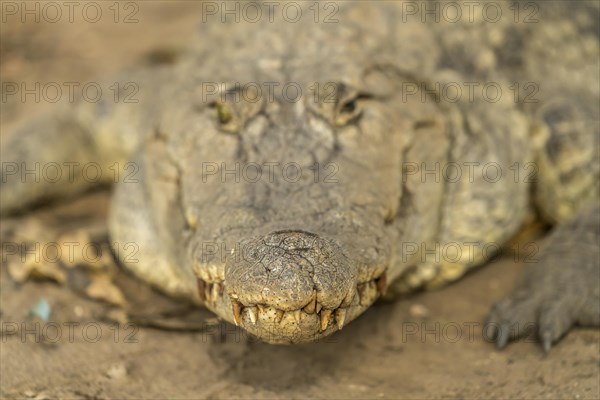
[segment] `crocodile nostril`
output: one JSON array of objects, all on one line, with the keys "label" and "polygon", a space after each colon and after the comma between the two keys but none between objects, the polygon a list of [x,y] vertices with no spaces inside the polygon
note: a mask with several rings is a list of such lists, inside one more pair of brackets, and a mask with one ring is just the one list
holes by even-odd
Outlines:
[{"label": "crocodile nostril", "polygon": [[274,232],[262,237],[253,238],[245,242],[239,256],[228,259],[225,269],[225,278],[227,294],[234,296],[242,304],[246,306],[263,304],[286,312],[306,308],[310,311],[319,307],[327,309],[335,309],[354,291],[357,283],[357,266],[350,262],[343,250],[335,241],[307,232],[295,230]]}]

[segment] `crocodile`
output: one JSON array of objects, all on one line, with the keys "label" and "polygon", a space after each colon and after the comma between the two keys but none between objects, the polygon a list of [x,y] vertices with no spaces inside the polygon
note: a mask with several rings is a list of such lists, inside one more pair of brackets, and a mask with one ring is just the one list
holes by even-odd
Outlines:
[{"label": "crocodile", "polygon": [[[6,217],[50,200],[73,197],[99,184],[112,183],[115,165],[122,172],[114,189],[108,225],[114,249],[125,269],[171,296],[203,306],[270,344],[312,342],[338,331],[369,308],[377,299],[445,285],[492,258],[533,219],[552,225],[552,231],[515,290],[491,309],[486,330],[500,348],[523,334],[529,323],[547,350],[574,325],[598,326],[600,322],[599,212],[598,4],[594,2],[490,2],[469,13],[466,4],[453,2],[350,2],[252,4],[252,11],[237,3],[237,17],[209,2],[189,51],[175,62],[125,71],[118,79],[139,87],[134,103],[105,99],[65,104],[64,111],[31,117],[2,143],[1,214]],[[29,180],[21,172],[47,164],[69,166],[70,171],[53,179]],[[83,169],[91,162],[103,172],[101,180],[84,179]],[[139,251],[135,259],[124,256],[123,245],[134,243]]]}]

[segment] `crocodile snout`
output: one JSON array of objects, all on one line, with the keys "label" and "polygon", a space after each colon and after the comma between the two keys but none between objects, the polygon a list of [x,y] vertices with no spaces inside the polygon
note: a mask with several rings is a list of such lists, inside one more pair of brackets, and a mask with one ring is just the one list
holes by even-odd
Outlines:
[{"label": "crocodile snout", "polygon": [[[359,306],[360,298],[357,292],[357,267],[345,254],[342,247],[334,241],[308,232],[294,230],[274,232],[262,237],[253,238],[245,242],[234,255],[228,258],[225,268],[225,290],[231,302],[231,314],[233,322],[269,342],[288,342],[314,340],[310,335],[319,336],[329,329],[341,329],[352,305]],[[357,313],[352,312],[352,319]]]}]

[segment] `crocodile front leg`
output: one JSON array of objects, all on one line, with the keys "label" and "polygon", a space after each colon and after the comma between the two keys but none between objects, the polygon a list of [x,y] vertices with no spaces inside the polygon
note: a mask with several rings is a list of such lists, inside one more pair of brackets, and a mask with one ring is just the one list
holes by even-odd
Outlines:
[{"label": "crocodile front leg", "polygon": [[586,326],[600,326],[600,249],[599,244],[600,234],[600,207],[596,205],[585,209],[564,224],[557,227],[548,238],[536,263],[528,267],[524,277],[516,287],[512,294],[495,304],[490,313],[487,326],[487,336],[494,338],[499,349],[504,347],[510,339],[521,337],[535,329],[546,351],[575,325]]},{"label": "crocodile front leg", "polygon": [[[144,138],[154,134],[161,102],[157,97],[169,83],[170,69],[157,67],[134,71],[107,81],[102,87],[108,87],[111,82],[118,82],[120,88],[134,88],[136,93],[122,93],[117,97],[105,96],[96,102],[80,99],[71,104],[65,104],[50,112],[28,120],[14,132],[2,138],[0,149],[2,168],[0,184],[0,216],[10,215],[46,201],[73,197],[94,186],[115,183],[123,175],[133,177],[137,170],[134,165],[125,163]],[[124,99],[129,94],[131,98]]]}]

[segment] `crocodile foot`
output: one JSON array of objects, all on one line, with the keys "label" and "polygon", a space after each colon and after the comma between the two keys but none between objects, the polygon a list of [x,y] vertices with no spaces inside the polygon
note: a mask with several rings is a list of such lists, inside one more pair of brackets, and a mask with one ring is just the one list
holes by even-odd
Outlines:
[{"label": "crocodile foot", "polygon": [[542,344],[545,351],[549,351],[553,345],[575,325],[586,326],[600,326],[600,293],[598,285],[600,278],[600,250],[598,244],[600,233],[598,220],[600,216],[600,208],[596,206],[584,211],[571,220],[560,226],[550,235],[535,263],[527,268],[524,278],[512,294],[495,304],[490,313],[486,326],[486,337],[494,339],[499,348],[505,347],[508,341],[535,332]]}]

